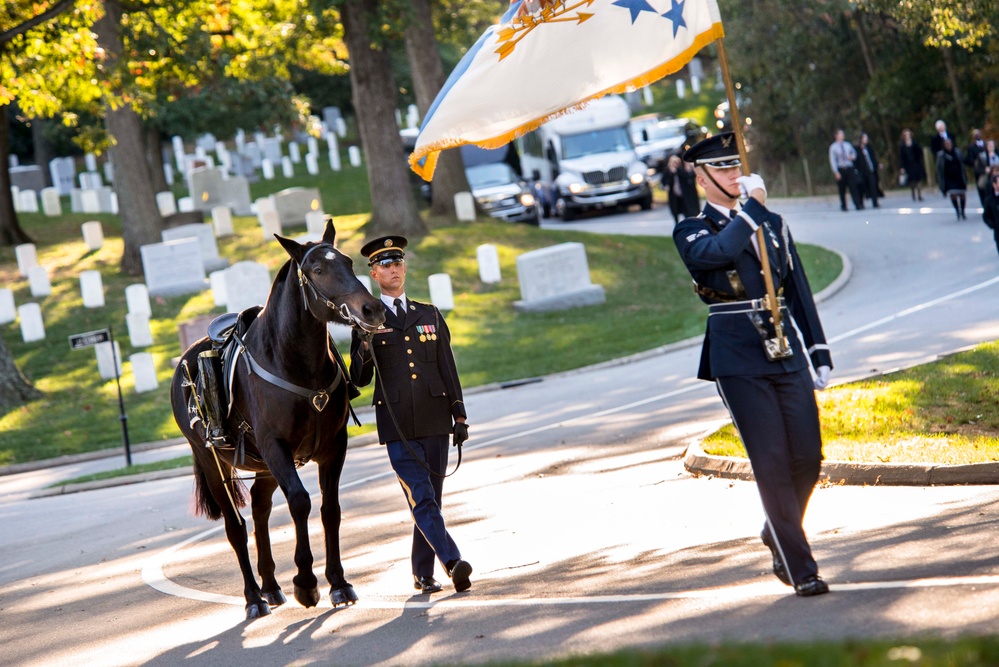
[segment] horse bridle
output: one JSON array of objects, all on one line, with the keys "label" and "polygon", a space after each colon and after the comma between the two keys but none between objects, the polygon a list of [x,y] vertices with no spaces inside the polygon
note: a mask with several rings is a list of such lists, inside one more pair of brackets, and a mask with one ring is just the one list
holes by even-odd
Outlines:
[{"label": "horse bridle", "polygon": [[309,299],[306,294],[306,287],[311,294],[312,299],[321,303],[335,313],[352,327],[364,331],[374,330],[365,324],[351,312],[345,301],[337,304],[334,299],[323,293],[308,277],[303,268],[309,255],[316,250],[322,248],[329,248],[336,252],[339,252],[332,243],[324,242],[311,247],[297,264],[297,273],[302,294],[304,308],[309,309]]}]

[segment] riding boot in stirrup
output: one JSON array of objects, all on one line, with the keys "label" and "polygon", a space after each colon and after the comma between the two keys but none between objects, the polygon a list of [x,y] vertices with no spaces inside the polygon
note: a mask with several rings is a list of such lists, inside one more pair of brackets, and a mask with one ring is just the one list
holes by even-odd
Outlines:
[{"label": "riding boot in stirrup", "polygon": [[217,352],[213,350],[208,350],[200,353],[198,357],[198,378],[205,412],[204,421],[206,445],[216,447],[224,446],[226,442],[226,435],[223,422],[224,416],[223,406],[224,402],[221,385],[222,371],[221,362]]}]

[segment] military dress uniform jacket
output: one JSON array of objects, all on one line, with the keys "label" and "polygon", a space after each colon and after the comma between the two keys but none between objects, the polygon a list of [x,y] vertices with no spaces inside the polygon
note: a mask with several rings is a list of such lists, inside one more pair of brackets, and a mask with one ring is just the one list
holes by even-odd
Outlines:
[{"label": "military dress uniform jacket", "polygon": [[[750,197],[742,211],[758,225],[762,223],[775,290],[785,299],[784,332],[794,353],[790,358],[774,361],[767,359],[761,336],[749,314],[713,312],[725,307],[714,308],[708,318],[698,377],[707,380],[729,376],[757,376],[796,372],[808,366],[804,349],[787,315],[789,310],[802,335],[813,366],[832,366],[831,358],[807,279],[789,232],[781,217]],[[752,241],[756,231],[741,215],[731,220],[713,206],[707,204],[699,217],[685,219],[675,226],[673,237],[681,258],[696,283],[704,288],[698,292],[706,304],[737,302],[764,298],[766,290],[761,264]],[[761,312],[764,321],[769,321],[769,313]],[[736,304],[731,309],[745,309]]]},{"label": "military dress uniform jacket", "polygon": [[[447,325],[439,310],[434,306],[409,300],[407,312],[402,318],[387,310],[384,326],[373,333],[372,344],[381,374],[376,380],[372,404],[375,408],[380,443],[400,440],[388,411],[389,403],[406,439],[451,434],[455,419],[466,416]],[[350,375],[353,382],[359,386],[370,384],[375,368],[371,356],[362,350],[360,339],[356,331],[352,334]]]}]

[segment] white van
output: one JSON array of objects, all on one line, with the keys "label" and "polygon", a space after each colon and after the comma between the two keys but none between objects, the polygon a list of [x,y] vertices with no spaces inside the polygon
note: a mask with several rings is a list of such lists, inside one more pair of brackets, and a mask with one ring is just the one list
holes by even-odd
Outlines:
[{"label": "white van", "polygon": [[572,220],[579,212],[586,210],[639,204],[644,211],[652,207],[652,196],[647,165],[638,159],[629,132],[630,108],[621,96],[608,96],[592,102],[584,109],[555,119],[517,140],[524,175],[536,182],[538,194],[546,214],[552,210],[566,221]]}]

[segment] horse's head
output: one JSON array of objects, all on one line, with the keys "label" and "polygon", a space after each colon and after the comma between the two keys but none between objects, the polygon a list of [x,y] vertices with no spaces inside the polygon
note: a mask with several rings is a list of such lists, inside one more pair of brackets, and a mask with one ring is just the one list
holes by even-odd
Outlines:
[{"label": "horse's head", "polygon": [[275,235],[297,266],[299,281],[306,307],[314,317],[324,322],[336,322],[358,327],[369,332],[379,327],[385,321],[385,309],[380,299],[370,294],[354,273],[352,260],[335,247],[336,232],[331,219],[328,217],[322,241],[300,244],[293,240]]}]

